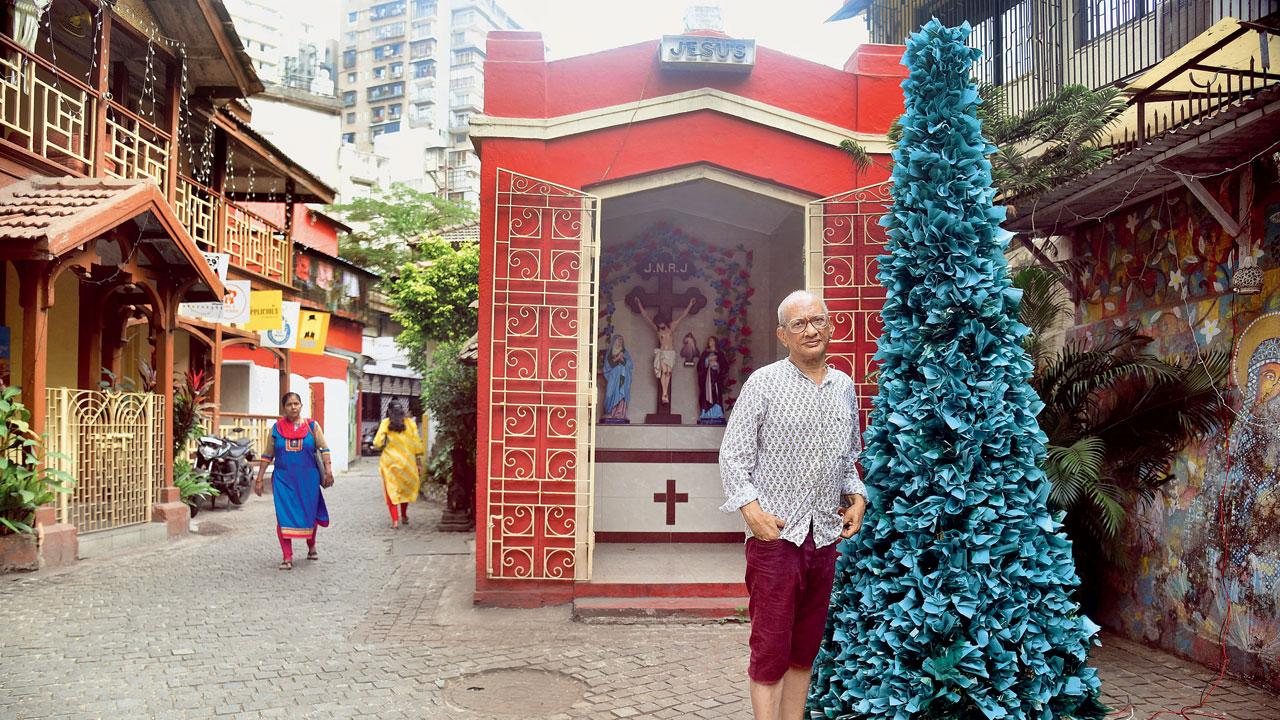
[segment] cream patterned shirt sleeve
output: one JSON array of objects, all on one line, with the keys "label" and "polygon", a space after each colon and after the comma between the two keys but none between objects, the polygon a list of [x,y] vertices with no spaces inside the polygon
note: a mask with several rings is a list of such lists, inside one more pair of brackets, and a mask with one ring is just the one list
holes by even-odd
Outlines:
[{"label": "cream patterned shirt sleeve", "polygon": [[785,521],[781,537],[799,546],[811,530],[818,547],[837,541],[843,524],[838,512],[844,494],[866,494],[856,465],[861,448],[858,403],[854,382],[840,370],[829,369],[822,383],[815,383],[787,359],[759,368],[745,383],[729,419],[720,452],[720,468],[726,499],[720,510],[734,512],[755,499],[763,510]]}]

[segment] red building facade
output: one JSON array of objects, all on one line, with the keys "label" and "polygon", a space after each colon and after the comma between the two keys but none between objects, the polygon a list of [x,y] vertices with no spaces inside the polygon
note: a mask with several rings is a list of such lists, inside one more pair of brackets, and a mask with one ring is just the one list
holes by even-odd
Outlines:
[{"label": "red building facade", "polygon": [[[873,277],[883,235],[877,223],[888,200],[888,126],[902,112],[900,46],[863,45],[840,71],[715,34],[648,42],[549,63],[537,32],[496,32],[489,35],[484,116],[472,119],[472,134],[481,155],[481,282],[479,435],[477,453],[477,603],[523,606],[563,602],[606,584],[594,568],[599,543],[742,542],[735,518],[716,512],[718,429],[697,424],[692,374],[673,375],[670,412],[682,411],[679,424],[645,422],[658,408],[649,352],[654,342],[623,299],[629,287],[653,286],[653,259],[685,272],[664,283],[706,300],[686,321],[690,341],[713,336],[732,353],[729,388],[738,388],[751,369],[782,356],[773,337],[774,309],[785,294],[802,286],[825,295],[835,323],[834,364],[851,373],[867,397],[882,292]],[[599,353],[619,336],[634,357],[630,425],[600,425]],[[680,42],[728,57],[741,47],[742,62],[683,63],[675,56]],[[853,138],[871,153],[873,164],[861,170],[839,144]]]}]

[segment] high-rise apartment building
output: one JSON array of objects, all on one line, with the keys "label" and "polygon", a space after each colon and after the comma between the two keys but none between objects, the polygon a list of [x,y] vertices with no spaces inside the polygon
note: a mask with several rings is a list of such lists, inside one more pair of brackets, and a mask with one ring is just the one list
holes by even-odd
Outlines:
[{"label": "high-rise apartment building", "polygon": [[482,110],[485,39],[490,30],[520,29],[518,24],[493,0],[344,0],[337,79],[342,109],[343,142],[357,150],[390,156],[416,170],[421,161],[421,177],[411,178],[397,172],[396,180],[445,194],[453,200],[478,201],[479,162],[469,140],[469,116]]},{"label": "high-rise apartment building", "polygon": [[253,62],[257,75],[268,86],[275,85],[332,97],[335,91],[335,61],[336,49],[334,25],[330,22],[318,22],[308,17],[305,3],[298,0],[224,0],[246,50]]}]

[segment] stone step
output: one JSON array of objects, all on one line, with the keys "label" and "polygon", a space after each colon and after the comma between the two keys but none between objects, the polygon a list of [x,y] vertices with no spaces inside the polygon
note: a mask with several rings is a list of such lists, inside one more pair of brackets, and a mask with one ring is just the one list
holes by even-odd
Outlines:
[{"label": "stone step", "polygon": [[629,598],[741,598],[747,595],[745,582],[608,582],[588,581],[574,583],[573,592],[575,598],[594,597]]},{"label": "stone step", "polygon": [[748,599],[744,597],[579,597],[573,601],[573,618],[581,622],[630,622],[652,620],[675,621],[697,621],[712,622],[731,621],[746,622]]}]

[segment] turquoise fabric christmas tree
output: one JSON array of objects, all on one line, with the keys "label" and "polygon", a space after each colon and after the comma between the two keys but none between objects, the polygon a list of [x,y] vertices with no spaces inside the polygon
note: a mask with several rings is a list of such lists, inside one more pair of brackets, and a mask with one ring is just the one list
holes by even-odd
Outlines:
[{"label": "turquoise fabric christmas tree", "polygon": [[889,235],[887,253],[879,259],[879,280],[887,290],[878,355],[882,370],[862,458],[871,499],[864,528],[843,547],[824,644],[817,661],[809,708],[817,717],[894,719],[1094,718],[1103,716],[1097,673],[1086,664],[1096,627],[1069,597],[1077,581],[1068,540],[1045,506],[1050,486],[1040,468],[1046,439],[1035,422],[1041,403],[1027,382],[1033,368],[1020,343],[1028,329],[1017,321],[1021,293],[1011,287],[1004,255],[1010,235],[999,227],[1005,212],[994,204],[988,155],[996,149],[984,140],[975,110],[980,101],[969,72],[980,51],[966,47],[970,27],[948,28],[933,19],[907,41],[903,136],[895,149],[891,211],[880,221]]}]

